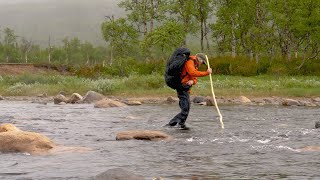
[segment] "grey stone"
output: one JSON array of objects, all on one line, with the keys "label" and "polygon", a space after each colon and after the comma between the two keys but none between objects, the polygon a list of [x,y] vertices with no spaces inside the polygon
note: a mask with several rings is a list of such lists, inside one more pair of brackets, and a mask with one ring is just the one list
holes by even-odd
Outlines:
[{"label": "grey stone", "polygon": [[206,102],[206,98],[202,96],[195,96],[192,100],[193,103],[201,103]]},{"label": "grey stone", "polygon": [[105,98],[105,96],[101,94],[94,91],[88,91],[84,97],[83,100],[83,102],[89,103],[93,103],[101,100]]},{"label": "grey stone", "polygon": [[320,128],[320,121],[319,121],[315,123],[315,128]]}]

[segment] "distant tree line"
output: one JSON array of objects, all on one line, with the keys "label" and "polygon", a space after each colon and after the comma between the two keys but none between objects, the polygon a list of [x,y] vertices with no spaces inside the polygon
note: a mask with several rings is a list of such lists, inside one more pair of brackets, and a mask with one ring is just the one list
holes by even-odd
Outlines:
[{"label": "distant tree line", "polygon": [[48,41],[48,45],[46,48],[40,47],[40,45],[36,44],[32,41],[20,36],[16,35],[13,29],[8,28],[0,29],[0,63],[46,63],[69,64],[100,64],[105,63],[107,51],[107,47],[96,47],[92,44],[88,42],[81,42],[79,38],[76,37],[74,38],[65,37],[61,42],[62,45],[58,46],[52,45],[50,43],[50,38]]}]

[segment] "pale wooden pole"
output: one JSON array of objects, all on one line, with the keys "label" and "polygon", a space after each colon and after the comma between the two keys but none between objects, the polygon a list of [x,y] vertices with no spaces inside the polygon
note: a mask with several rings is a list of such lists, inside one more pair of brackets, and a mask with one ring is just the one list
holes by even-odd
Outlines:
[{"label": "pale wooden pole", "polygon": [[[223,118],[218,107],[217,102],[215,96],[214,90],[213,89],[213,85],[212,78],[211,74],[209,75],[210,77],[211,88],[212,94],[214,101],[215,106],[220,118],[219,118],[220,120],[221,128],[224,129],[224,124],[222,118],[223,120]],[[210,67],[209,61],[207,56],[206,54],[206,59],[208,67],[209,69]]]}]

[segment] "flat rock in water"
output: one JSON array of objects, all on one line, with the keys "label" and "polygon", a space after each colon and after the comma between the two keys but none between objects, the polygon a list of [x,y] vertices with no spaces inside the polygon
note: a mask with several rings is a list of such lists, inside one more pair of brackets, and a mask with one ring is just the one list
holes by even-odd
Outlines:
[{"label": "flat rock in water", "polygon": [[300,106],[301,105],[299,101],[292,99],[283,99],[282,105],[287,106]]},{"label": "flat rock in water", "polygon": [[121,102],[109,99],[104,99],[102,100],[101,100],[95,103],[94,107],[97,108],[102,108],[117,107],[122,107],[127,105]]},{"label": "flat rock in water", "polygon": [[144,177],[139,175],[136,175],[131,172],[124,170],[120,168],[114,168],[116,169],[111,169],[104,172],[94,177],[94,180],[144,180]]},{"label": "flat rock in water", "polygon": [[123,102],[127,105],[132,106],[142,105],[143,104],[139,101],[131,100]]},{"label": "flat rock in water", "polygon": [[116,140],[130,140],[134,139],[139,140],[148,140],[152,141],[163,140],[168,140],[172,138],[168,135],[160,131],[142,130],[130,130],[132,131],[127,131],[119,132],[116,137]]}]

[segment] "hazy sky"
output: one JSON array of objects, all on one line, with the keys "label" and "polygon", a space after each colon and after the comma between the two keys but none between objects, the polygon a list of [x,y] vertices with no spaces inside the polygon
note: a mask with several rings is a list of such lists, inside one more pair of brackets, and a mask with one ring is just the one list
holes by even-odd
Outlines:
[{"label": "hazy sky", "polygon": [[62,39],[66,37],[77,37],[83,41],[88,41],[95,44],[104,44],[101,32],[101,23],[105,20],[105,16],[115,15],[115,17],[124,16],[124,10],[120,9],[116,4],[121,0],[0,0],[0,29],[7,27],[13,29],[18,36],[27,38],[37,44],[46,45],[50,35],[52,43],[61,43]]},{"label": "hazy sky", "polygon": [[[0,4],[9,4],[24,3],[29,3],[27,2],[31,3],[30,2],[34,3],[35,2],[39,2],[50,1],[50,0],[0,0]],[[56,0],[52,0],[51,1],[55,1]]]}]

